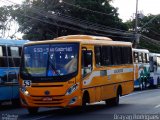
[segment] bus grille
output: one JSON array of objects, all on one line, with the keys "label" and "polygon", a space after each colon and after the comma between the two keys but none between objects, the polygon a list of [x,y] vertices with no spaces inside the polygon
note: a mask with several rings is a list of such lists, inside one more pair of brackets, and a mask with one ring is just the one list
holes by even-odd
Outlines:
[{"label": "bus grille", "polygon": [[[43,105],[59,105],[63,103],[64,101],[64,95],[60,95],[56,96],[31,96],[30,100],[28,101],[34,104]],[[48,99],[48,98],[52,100],[45,100],[43,99]]]}]

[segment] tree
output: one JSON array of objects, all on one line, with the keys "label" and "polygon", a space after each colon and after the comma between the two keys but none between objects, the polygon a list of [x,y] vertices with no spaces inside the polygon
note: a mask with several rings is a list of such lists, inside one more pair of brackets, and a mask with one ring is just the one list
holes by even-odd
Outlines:
[{"label": "tree", "polygon": [[[102,26],[99,26],[100,23],[104,26],[109,26],[108,28],[108,32],[115,30],[116,29],[111,29],[112,27],[118,29],[127,30],[127,29],[126,25],[122,23],[122,20],[118,18],[118,16],[117,9],[110,5],[111,0],[103,1],[105,0],[67,0],[63,1],[55,0],[27,0],[21,5],[15,5],[13,8],[12,13],[11,13],[13,18],[18,22],[20,27],[19,30],[20,32],[24,33],[23,39],[38,40],[40,40],[51,39],[55,37],[64,35],[73,34],[105,34],[106,31],[101,30]],[[117,31],[120,32],[118,31],[120,30],[116,30],[115,35]],[[94,28],[94,30],[91,29]],[[101,31],[98,30],[100,29]]]},{"label": "tree", "polygon": [[[4,6],[2,7],[0,7],[0,30],[3,31],[7,29],[7,20],[8,20],[10,16],[9,12],[10,14],[9,9],[11,7]],[[2,31],[2,35],[0,35],[2,37],[4,33]]]},{"label": "tree", "polygon": [[160,15],[148,15],[150,16],[145,16],[140,22],[140,26],[144,27],[142,28],[140,27],[141,32],[140,30],[140,32],[144,35],[150,38],[160,41]]},{"label": "tree", "polygon": [[[159,49],[160,51],[160,46],[159,48],[160,42],[160,15],[154,15],[150,14],[146,16],[145,15],[142,19],[138,19],[138,33],[141,34],[139,46],[137,47],[141,48],[145,48],[148,49],[152,52],[158,52]],[[129,20],[126,22],[126,26],[127,25],[129,30],[131,31],[135,31],[135,19],[131,20]]]}]

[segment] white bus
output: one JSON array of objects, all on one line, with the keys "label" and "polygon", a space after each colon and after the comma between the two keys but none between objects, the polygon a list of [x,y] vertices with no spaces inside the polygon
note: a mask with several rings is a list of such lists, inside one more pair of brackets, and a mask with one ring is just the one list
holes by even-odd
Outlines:
[{"label": "white bus", "polygon": [[138,88],[142,90],[142,89],[146,89],[150,84],[150,71],[149,56],[149,51],[146,49],[131,49],[133,50],[134,66],[134,88]]},{"label": "white bus", "polygon": [[156,87],[160,84],[160,54],[156,53],[151,53],[149,54],[150,64],[150,75],[151,81],[150,79],[151,83],[151,86]]}]

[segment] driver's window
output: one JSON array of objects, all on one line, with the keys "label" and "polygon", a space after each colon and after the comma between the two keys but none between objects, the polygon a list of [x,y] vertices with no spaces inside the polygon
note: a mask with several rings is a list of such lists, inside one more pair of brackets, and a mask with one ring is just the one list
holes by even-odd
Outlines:
[{"label": "driver's window", "polygon": [[91,50],[87,51],[89,50],[83,50],[82,53],[82,75],[84,78],[87,74],[91,73],[92,69],[92,64],[93,66],[92,59],[92,51]]}]

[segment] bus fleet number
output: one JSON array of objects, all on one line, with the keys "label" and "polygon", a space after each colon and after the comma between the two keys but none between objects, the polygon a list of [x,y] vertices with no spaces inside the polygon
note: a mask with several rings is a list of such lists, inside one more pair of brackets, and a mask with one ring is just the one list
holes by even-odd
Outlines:
[{"label": "bus fleet number", "polygon": [[23,81],[24,86],[31,86],[31,81],[29,80],[24,80],[24,83]]}]

